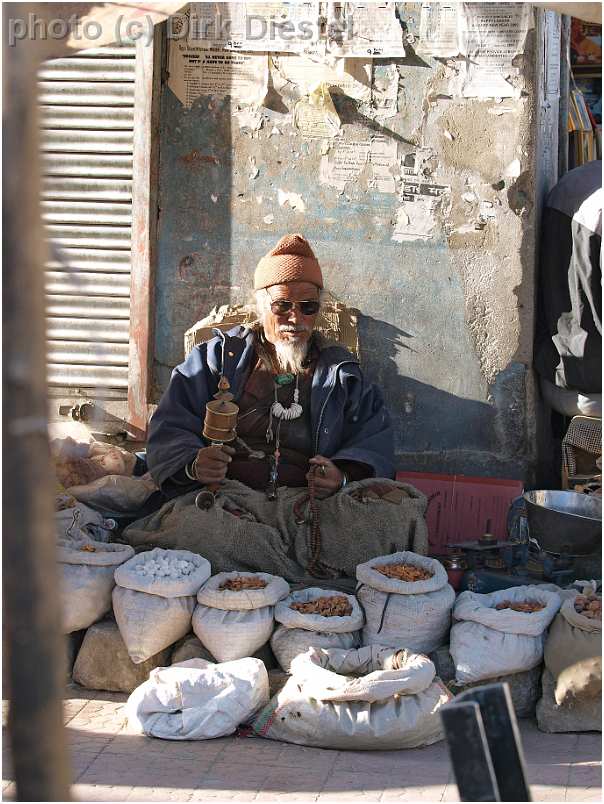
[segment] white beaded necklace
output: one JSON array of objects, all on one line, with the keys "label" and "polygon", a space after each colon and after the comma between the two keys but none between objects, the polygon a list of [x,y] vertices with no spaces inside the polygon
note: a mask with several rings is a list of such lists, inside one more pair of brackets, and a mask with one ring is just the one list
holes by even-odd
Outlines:
[{"label": "white beaded necklace", "polygon": [[273,440],[273,418],[279,420],[278,432],[280,428],[281,421],[292,421],[300,417],[303,412],[303,408],[299,401],[299,376],[296,374],[296,383],[293,396],[293,401],[289,406],[285,407],[278,399],[278,393],[279,385],[275,382],[274,394],[275,398],[270,408],[269,415],[269,422],[266,434],[266,438],[269,443]]}]

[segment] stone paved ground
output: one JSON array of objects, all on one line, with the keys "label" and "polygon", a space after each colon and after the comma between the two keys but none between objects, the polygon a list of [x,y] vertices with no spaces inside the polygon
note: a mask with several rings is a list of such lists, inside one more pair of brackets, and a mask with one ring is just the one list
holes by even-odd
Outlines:
[{"label": "stone paved ground", "polygon": [[[169,742],[129,734],[122,715],[126,695],[88,691],[74,685],[68,687],[65,712],[74,782],[72,797],[81,801],[176,801],[180,802],[257,801],[370,802],[459,801],[444,742],[422,749],[393,752],[347,752],[307,748],[255,738],[227,738],[203,742]],[[521,729],[533,800],[578,802],[601,801],[601,736],[595,733],[550,735],[539,732],[532,721],[522,720]],[[14,798],[9,748],[5,738],[3,752],[3,800]]]}]

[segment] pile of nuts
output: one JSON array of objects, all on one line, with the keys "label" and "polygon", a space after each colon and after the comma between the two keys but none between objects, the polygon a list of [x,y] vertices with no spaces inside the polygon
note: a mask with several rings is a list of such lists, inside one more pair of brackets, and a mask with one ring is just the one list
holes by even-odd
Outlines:
[{"label": "pile of nuts", "polygon": [[433,573],[425,569],[410,564],[400,563],[392,563],[388,564],[374,565],[373,568],[384,576],[398,580],[408,582],[414,582],[427,580],[433,577]]},{"label": "pile of nuts", "polygon": [[313,600],[308,602],[292,603],[289,608],[304,614],[317,614],[324,617],[343,616],[350,616],[352,613],[352,607],[347,597],[343,595],[336,595],[334,596],[322,596]]},{"label": "pile of nuts", "polygon": [[521,602],[505,600],[495,605],[496,610],[510,609],[517,612],[532,613],[543,610],[546,606],[545,604],[534,600],[529,600]]},{"label": "pile of nuts", "polygon": [[576,612],[589,619],[602,620],[602,601],[601,597],[578,595],[574,600],[574,607]]},{"label": "pile of nuts", "polygon": [[218,587],[220,591],[241,591],[255,589],[262,589],[267,586],[267,582],[259,577],[251,576],[240,576],[238,577],[228,579]]}]

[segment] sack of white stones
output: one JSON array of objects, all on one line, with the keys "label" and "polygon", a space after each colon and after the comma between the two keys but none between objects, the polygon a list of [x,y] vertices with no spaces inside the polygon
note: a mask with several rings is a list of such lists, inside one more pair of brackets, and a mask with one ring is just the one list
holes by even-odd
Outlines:
[{"label": "sack of white stones", "polygon": [[352,650],[311,648],[292,662],[292,677],[253,721],[252,730],[257,736],[304,745],[334,749],[377,750],[413,748],[429,745],[444,738],[438,710],[453,697],[435,674],[435,667],[428,657],[407,651],[373,646]]},{"label": "sack of white stones", "polygon": [[542,663],[545,633],[562,604],[559,595],[536,586],[519,586],[484,594],[466,591],[459,595],[453,611],[454,624],[451,629],[450,642],[450,651],[456,670],[456,683],[462,685],[490,678],[529,670]]},{"label": "sack of white stones", "polygon": [[298,655],[306,653],[309,647],[350,649],[360,645],[359,629],[363,626],[364,615],[355,596],[340,592],[311,587],[293,593],[284,600],[278,603],[275,609],[275,618],[279,624],[271,639],[271,649],[284,672],[289,672],[291,663]]},{"label": "sack of white stones", "polygon": [[87,628],[102,618],[111,608],[112,591],[115,584],[114,575],[116,568],[134,555],[134,549],[127,545],[98,542],[84,538],[78,539],[59,539],[57,558],[61,572],[61,603],[63,632],[67,634]]},{"label": "sack of white stones", "polygon": [[136,665],[143,662],[171,645],[190,631],[192,616],[196,601],[195,595],[211,574],[211,564],[200,555],[184,550],[170,550],[156,548],[151,551],[140,553],[118,568],[115,573],[116,586],[113,591],[113,608],[116,621],[131,659]]},{"label": "sack of white stones", "polygon": [[446,570],[439,561],[408,551],[403,551],[372,559],[357,566],[356,576],[361,585],[357,588],[357,596],[365,612],[366,622],[362,632],[362,644],[390,647],[402,647],[420,653],[430,653],[447,642],[451,619],[451,612],[455,599],[455,592],[449,584]]},{"label": "sack of white stones", "polygon": [[269,641],[274,627],[274,605],[289,594],[289,585],[283,578],[266,573],[250,573],[233,571],[220,573],[210,578],[198,592],[197,603],[192,620],[193,631],[202,643],[219,662],[227,662],[251,656]]}]

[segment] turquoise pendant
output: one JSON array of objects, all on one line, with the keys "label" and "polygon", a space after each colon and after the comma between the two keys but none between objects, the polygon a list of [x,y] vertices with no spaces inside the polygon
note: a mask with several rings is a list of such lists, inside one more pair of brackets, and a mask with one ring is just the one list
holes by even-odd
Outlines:
[{"label": "turquoise pendant", "polygon": [[295,374],[287,373],[285,374],[280,374],[275,377],[275,382],[277,386],[284,386],[289,384],[293,382],[295,378]]}]

